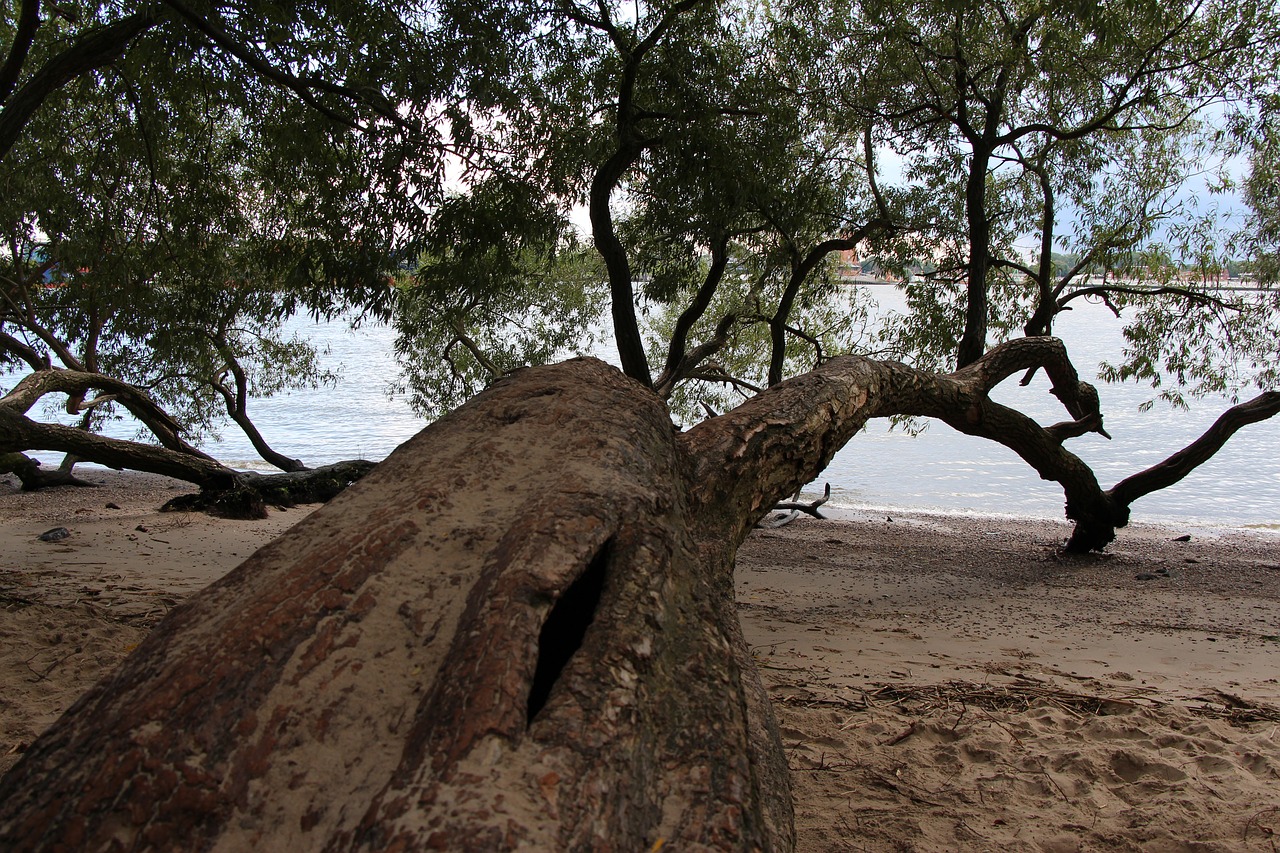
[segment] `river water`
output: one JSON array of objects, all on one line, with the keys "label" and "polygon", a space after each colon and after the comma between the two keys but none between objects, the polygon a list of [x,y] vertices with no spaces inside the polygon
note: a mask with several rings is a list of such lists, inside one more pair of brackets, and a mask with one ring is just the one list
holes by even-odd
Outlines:
[{"label": "river water", "polygon": [[[819,494],[824,483],[830,483],[833,505],[853,509],[884,511],[919,509],[958,514],[1062,517],[1062,492],[1055,484],[1044,482],[1012,452],[992,442],[965,436],[936,421],[918,437],[888,429],[886,421],[874,421],[848,444],[806,493]],[[352,458],[380,459],[426,424],[413,415],[404,396],[389,396],[386,389],[399,371],[392,353],[393,330],[369,325],[353,331],[342,320],[319,324],[298,318],[292,326],[326,352],[323,363],[341,374],[336,388],[297,392],[251,402],[250,412],[263,434],[279,450],[314,465]],[[1215,457],[1177,485],[1143,498],[1134,505],[1134,519],[1280,529],[1280,419],[1245,427]],[[1230,403],[1222,399],[1194,401],[1190,412],[1174,410],[1160,403],[1144,414],[1138,406],[1153,395],[1148,386],[1097,384],[1111,441],[1092,435],[1070,441],[1069,447],[1092,466],[1105,487],[1160,460],[1200,435]],[[1101,359],[1118,356],[1121,324],[1103,307],[1087,304],[1061,317],[1055,331],[1067,341],[1080,374],[1091,380]],[[1029,388],[1019,387],[1015,376],[992,395],[1047,424],[1067,419],[1041,373]],[[203,448],[235,467],[264,467],[239,431],[229,428]],[[108,434],[132,438],[132,426],[114,423]],[[37,455],[56,463],[57,455]]]}]

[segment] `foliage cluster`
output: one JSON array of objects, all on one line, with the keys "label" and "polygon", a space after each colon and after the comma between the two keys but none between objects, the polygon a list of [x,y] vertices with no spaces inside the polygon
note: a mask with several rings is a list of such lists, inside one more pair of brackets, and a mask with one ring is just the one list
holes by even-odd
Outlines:
[{"label": "foliage cluster", "polygon": [[[405,385],[422,413],[444,412],[512,368],[589,350],[611,335],[625,373],[656,388],[684,418],[722,407],[845,351],[880,351],[936,371],[967,365],[1001,339],[1051,334],[1054,317],[1080,298],[1100,299],[1128,318],[1127,343],[1107,378],[1148,380],[1172,399],[1275,382],[1277,81],[1275,9],[1251,0],[1110,3],[1009,0],[742,4],[725,0],[527,4],[455,0],[427,3],[84,3],[55,6],[27,0],[5,6],[0,84],[0,223],[5,239],[0,359],[34,369],[50,365],[115,376],[153,395],[194,439],[244,408],[249,396],[324,382],[312,350],[282,332],[282,320],[299,309],[330,316],[351,310],[396,324]],[[866,300],[838,284],[838,261],[853,254],[901,276],[909,310],[872,334]],[[1250,258],[1261,291],[1237,295],[1174,272],[1219,269],[1229,256]],[[1193,195],[1236,189],[1251,214],[1243,225],[1195,208]]]}]

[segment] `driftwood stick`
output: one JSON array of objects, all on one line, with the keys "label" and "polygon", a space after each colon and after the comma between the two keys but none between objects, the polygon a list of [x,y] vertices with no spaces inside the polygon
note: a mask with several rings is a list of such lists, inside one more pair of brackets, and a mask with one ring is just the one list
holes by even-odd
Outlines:
[{"label": "driftwood stick", "polygon": [[791,502],[781,502],[774,506],[774,511],[789,511],[805,513],[819,519],[826,518],[818,510],[823,505],[829,501],[831,491],[829,482],[825,486],[823,497],[808,503],[798,501],[799,491]]},{"label": "driftwood stick", "polygon": [[792,501],[775,504],[771,512],[780,513],[786,513],[779,517],[767,516],[757,523],[757,527],[763,529],[776,529],[786,525],[797,519],[802,512],[819,519],[826,518],[817,510],[830,499],[830,486],[828,482],[825,487],[824,497],[808,503],[798,502],[799,492],[795,494]]}]

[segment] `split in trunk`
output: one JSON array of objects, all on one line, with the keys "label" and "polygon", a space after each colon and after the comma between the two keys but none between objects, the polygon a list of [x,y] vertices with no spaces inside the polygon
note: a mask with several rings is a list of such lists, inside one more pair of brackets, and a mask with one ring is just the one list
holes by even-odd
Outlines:
[{"label": "split in trunk", "polygon": [[[1061,448],[1063,437],[1102,427],[1095,393],[1074,375],[1060,342],[1045,338],[1010,342],[955,374],[940,377],[891,362],[846,356],[775,387],[685,433],[676,433],[659,396],[590,358],[512,373],[405,444],[369,476],[169,615],[118,671],[83,697],[31,747],[0,784],[0,843],[13,851],[74,847],[367,850],[654,849],[788,850],[794,845],[787,766],[768,704],[741,632],[733,600],[732,567],[738,545],[773,505],[814,478],[869,418],[894,414],[932,415],[968,432],[1000,439],[1065,487],[1079,536],[1105,538],[1121,520],[1115,495],[1102,492],[1085,465]],[[1033,365],[1045,369],[1073,420],[1048,430],[986,399],[994,384]]]}]

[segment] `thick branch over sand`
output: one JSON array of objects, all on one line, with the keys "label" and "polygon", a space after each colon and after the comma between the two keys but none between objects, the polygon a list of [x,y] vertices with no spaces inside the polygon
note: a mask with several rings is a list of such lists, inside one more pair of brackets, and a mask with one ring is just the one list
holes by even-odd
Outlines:
[{"label": "thick branch over sand", "polygon": [[0,840],[13,849],[49,849],[60,844],[288,849],[566,849],[588,846],[647,850],[661,838],[674,847],[789,849],[792,830],[785,761],[739,630],[731,595],[731,549],[706,540],[690,523],[683,485],[687,476],[665,408],[654,395],[599,362],[581,361],[510,377],[406,444],[369,476],[166,619],[110,682],[98,686],[41,739],[0,786]]},{"label": "thick branch over sand", "polygon": [[[106,375],[62,369],[44,369],[24,377],[11,392],[0,399],[0,469],[19,473],[27,489],[77,483],[73,477],[43,472],[23,452],[33,450],[58,451],[111,468],[134,470],[174,477],[200,486],[202,494],[181,502],[181,508],[199,509],[238,518],[264,517],[264,503],[286,505],[327,500],[372,469],[372,463],[356,459],[314,469],[292,470],[275,476],[236,472],[181,439],[178,424],[141,389]],[[162,446],[112,438],[74,427],[32,420],[25,413],[43,397],[54,392],[68,395],[68,410],[80,411],[108,398],[122,404],[153,432]],[[85,404],[84,397],[91,391],[107,394]],[[285,463],[301,464],[281,457]]]},{"label": "thick branch over sand", "polygon": [[622,849],[791,849],[793,835],[787,767],[768,704],[742,635],[732,595],[732,567],[738,546],[768,509],[816,476],[869,417],[926,414],[1012,447],[1067,490],[1068,510],[1085,542],[1111,541],[1118,510],[1081,461],[1063,449],[1059,435],[986,398],[995,381],[1032,366],[1046,367],[1076,425],[1102,428],[1092,389],[1077,380],[1059,341],[1045,338],[1011,342],[956,374],[940,376],[865,358],[839,358],[678,435],[657,395],[598,361],[584,359],[513,373],[403,446],[366,478],[171,614],[110,680],[97,686],[44,735],[0,784],[0,841],[15,851],[79,847],[376,850]]}]

